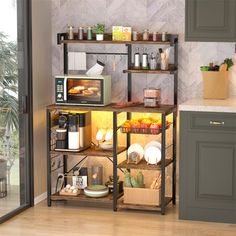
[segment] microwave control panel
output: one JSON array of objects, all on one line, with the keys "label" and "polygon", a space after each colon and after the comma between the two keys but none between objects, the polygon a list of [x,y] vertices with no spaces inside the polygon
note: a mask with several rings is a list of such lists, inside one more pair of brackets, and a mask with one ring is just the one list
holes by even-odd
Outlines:
[{"label": "microwave control panel", "polygon": [[55,83],[56,89],[56,95],[55,93],[56,97],[56,103],[64,102],[64,78],[56,78],[56,85]]}]

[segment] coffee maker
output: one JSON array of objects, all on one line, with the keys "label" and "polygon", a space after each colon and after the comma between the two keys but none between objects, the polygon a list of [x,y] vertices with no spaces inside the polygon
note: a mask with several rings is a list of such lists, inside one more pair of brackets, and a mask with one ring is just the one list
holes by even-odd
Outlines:
[{"label": "coffee maker", "polygon": [[91,112],[82,112],[80,113],[64,113],[60,115],[59,116],[59,129],[56,130],[57,133],[56,150],[76,151],[80,151],[85,149],[91,146]]}]

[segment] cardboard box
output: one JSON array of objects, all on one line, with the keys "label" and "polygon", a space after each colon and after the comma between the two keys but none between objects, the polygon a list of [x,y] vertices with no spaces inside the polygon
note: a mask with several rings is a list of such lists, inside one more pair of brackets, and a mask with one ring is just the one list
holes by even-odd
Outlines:
[{"label": "cardboard box", "polygon": [[161,202],[161,193],[160,189],[141,188],[134,188],[124,187],[124,203],[129,204],[147,205],[152,206],[159,206]]},{"label": "cardboard box", "polygon": [[132,28],[130,27],[123,27],[123,41],[131,41]]},{"label": "cardboard box", "polygon": [[228,71],[204,71],[206,72],[202,72],[203,82],[203,95],[204,99],[224,99],[228,98],[229,83],[228,80]]},{"label": "cardboard box", "polygon": [[115,41],[122,41],[123,39],[123,27],[121,26],[113,26],[112,29],[112,40]]}]

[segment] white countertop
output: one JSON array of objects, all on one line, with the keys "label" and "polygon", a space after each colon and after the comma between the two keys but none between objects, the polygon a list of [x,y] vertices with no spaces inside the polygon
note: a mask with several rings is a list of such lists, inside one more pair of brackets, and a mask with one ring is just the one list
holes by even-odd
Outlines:
[{"label": "white countertop", "polygon": [[190,100],[179,105],[179,111],[193,111],[212,112],[219,112],[236,113],[236,97],[232,97],[227,99],[222,100],[206,99],[196,99]]}]

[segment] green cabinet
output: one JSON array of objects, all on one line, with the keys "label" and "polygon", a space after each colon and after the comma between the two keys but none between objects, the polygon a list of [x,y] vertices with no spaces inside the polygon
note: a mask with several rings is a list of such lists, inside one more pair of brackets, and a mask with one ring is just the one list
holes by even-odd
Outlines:
[{"label": "green cabinet", "polygon": [[186,0],[185,24],[185,40],[188,41],[216,42],[236,42],[236,0]]},{"label": "green cabinet", "polygon": [[224,113],[192,112],[181,111],[180,114],[180,218],[182,219],[210,221],[236,223],[236,114]]}]

